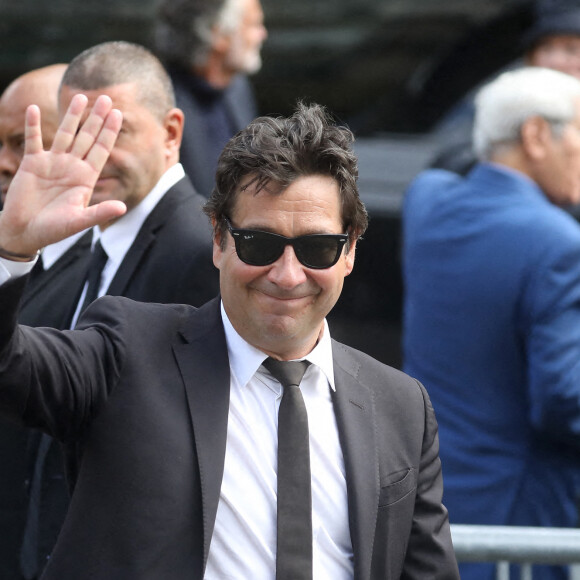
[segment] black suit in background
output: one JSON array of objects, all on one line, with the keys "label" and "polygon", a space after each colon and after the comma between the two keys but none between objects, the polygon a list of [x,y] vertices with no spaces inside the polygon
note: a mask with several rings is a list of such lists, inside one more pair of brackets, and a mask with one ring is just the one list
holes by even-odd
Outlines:
[{"label": "black suit in background", "polygon": [[215,296],[219,287],[218,270],[213,266],[212,249],[212,233],[209,221],[202,210],[205,199],[195,191],[188,177],[184,177],[165,194],[147,218],[113,278],[106,294],[119,295],[146,302],[177,303],[199,306]]},{"label": "black suit in background", "polygon": [[[40,437],[40,432],[33,432],[0,418],[0,579],[5,580],[20,580],[19,554],[25,523],[28,503],[27,488],[29,484],[31,468]],[[33,326],[47,326],[61,329],[68,328],[70,304],[79,298],[78,281],[83,278],[88,264],[92,235],[89,230],[48,269],[44,270],[40,259],[26,285],[19,315],[19,323]],[[68,504],[68,494],[62,480],[62,456],[55,447],[55,452],[47,460],[47,467],[57,460],[57,469],[47,469],[57,477],[56,493],[52,494],[51,505],[44,508],[61,514]],[[49,549],[54,545],[56,534],[47,529],[42,542],[50,544]],[[45,483],[48,489],[53,483],[49,477]]]},{"label": "black suit in background", "polygon": [[[176,66],[168,66],[173,83],[177,106],[184,112],[185,122],[182,143],[180,149],[180,161],[198,192],[208,198],[213,189],[217,159],[223,147],[229,139],[257,116],[257,110],[252,89],[247,76],[237,75],[226,89],[218,92],[208,87],[201,88],[202,81],[195,78],[192,74]],[[222,119],[227,121],[227,128],[221,123],[217,126],[212,126],[207,112],[211,110],[215,113],[216,108],[220,110]]]},{"label": "black suit in background", "polygon": [[18,323],[30,326],[47,326],[59,329],[70,328],[70,305],[78,300],[80,296],[79,281],[84,278],[90,257],[92,236],[92,231],[88,230],[47,270],[38,267],[42,264],[36,264],[31,275],[22,300]]},{"label": "black suit in background", "polygon": [[[146,219],[111,282],[106,294],[126,296],[138,301],[200,305],[214,297],[218,289],[218,273],[213,265],[211,229],[207,218],[201,209],[205,199],[195,192],[189,180],[186,176],[167,191]],[[40,524],[38,552],[38,562],[42,569],[53,547],[66,513],[68,492],[64,476],[62,454],[59,446],[53,442],[48,452],[43,471],[43,491],[41,496],[39,520]],[[51,291],[56,297],[70,285],[75,286],[74,301],[67,297],[67,323],[59,328],[68,328],[78,302],[84,283],[85,268],[74,284],[59,278],[51,287]],[[69,488],[74,485],[74,474],[69,466],[76,464],[75,447],[69,444],[65,453]],[[33,437],[31,442],[34,449],[38,448],[38,438]]]},{"label": "black suit in background", "polygon": [[[122,298],[103,297],[87,310],[72,341],[56,331],[24,328],[15,334],[12,315],[23,281],[17,279],[0,287],[0,403],[4,411],[41,427],[66,443],[80,444],[76,487],[66,521],[44,576],[45,580],[88,578],[95,580],[202,580],[217,510],[224,464],[229,403],[229,364],[218,299],[198,309],[182,305],[141,304]],[[442,484],[436,421],[427,395],[419,382],[346,346],[332,342],[336,390],[333,400],[346,471],[350,527],[354,553],[355,580],[458,580],[446,512],[441,504]],[[67,371],[60,362],[67,359]]]}]

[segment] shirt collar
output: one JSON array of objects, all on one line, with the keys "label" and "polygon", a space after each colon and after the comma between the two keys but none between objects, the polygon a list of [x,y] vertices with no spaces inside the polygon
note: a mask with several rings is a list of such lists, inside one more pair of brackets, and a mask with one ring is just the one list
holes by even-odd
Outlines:
[{"label": "shirt collar", "polygon": [[[268,355],[250,344],[238,334],[229,320],[222,302],[221,307],[221,316],[225,331],[230,367],[238,382],[242,387],[246,386]],[[322,336],[315,347],[304,359],[319,367],[326,377],[332,390],[336,391],[333,368],[332,347],[330,332],[325,318]]]},{"label": "shirt collar", "polygon": [[42,250],[41,257],[43,269],[47,270],[63,255],[85,234],[86,230],[80,232],[53,244],[48,245]]},{"label": "shirt collar", "polygon": [[96,226],[93,231],[93,246],[99,239],[111,263],[117,268],[133,243],[144,222],[166,192],[186,175],[181,164],[177,163],[166,170],[157,183],[138,205],[129,211],[113,224],[102,231]]}]

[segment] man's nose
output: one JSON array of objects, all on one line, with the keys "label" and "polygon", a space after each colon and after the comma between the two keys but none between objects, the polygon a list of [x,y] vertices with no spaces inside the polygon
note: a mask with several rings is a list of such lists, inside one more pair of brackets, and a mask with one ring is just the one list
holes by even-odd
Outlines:
[{"label": "man's nose", "polygon": [[305,272],[305,268],[299,261],[291,245],[286,245],[283,253],[277,261],[272,264],[268,274],[268,278],[279,286],[287,288],[292,288],[304,282],[307,278]]},{"label": "man's nose", "polygon": [[17,170],[20,162],[20,158],[11,151],[8,147],[4,146],[0,146],[0,173],[6,176],[13,177]]}]

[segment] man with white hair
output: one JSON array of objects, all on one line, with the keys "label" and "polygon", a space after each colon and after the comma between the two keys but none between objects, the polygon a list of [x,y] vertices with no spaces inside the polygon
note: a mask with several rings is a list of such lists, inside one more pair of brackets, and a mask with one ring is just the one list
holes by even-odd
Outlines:
[{"label": "man with white hair", "polygon": [[[439,422],[446,505],[453,523],[568,527],[577,526],[580,465],[580,226],[561,206],[580,202],[580,80],[556,71],[534,67],[503,74],[482,89],[477,98],[473,145],[480,161],[466,177],[442,170],[426,170],[411,185],[405,197],[403,217],[404,237],[403,263],[405,288],[404,327],[405,371],[423,382],[429,390]],[[494,578],[491,565],[471,564],[461,568],[462,580]],[[561,568],[539,566],[533,577],[538,580],[564,578]]]},{"label": "man with white hair", "polygon": [[[580,3],[576,0],[535,0],[533,4],[533,24],[523,36],[521,46],[525,65],[552,69],[580,78]],[[467,173],[477,161],[476,157],[471,147],[471,137],[474,111],[471,94],[457,106],[453,108],[441,125],[439,132],[443,137],[443,146],[431,164],[431,167],[452,170],[463,175]],[[444,136],[451,135],[450,139]]]},{"label": "man with white hair", "polygon": [[198,191],[207,198],[213,189],[218,157],[226,142],[257,115],[255,100],[247,76],[258,72],[261,67],[261,46],[267,35],[262,7],[259,0],[162,0],[158,12],[155,33],[156,51],[167,66],[174,85],[177,104],[185,113],[185,127],[180,153],[181,163]]}]

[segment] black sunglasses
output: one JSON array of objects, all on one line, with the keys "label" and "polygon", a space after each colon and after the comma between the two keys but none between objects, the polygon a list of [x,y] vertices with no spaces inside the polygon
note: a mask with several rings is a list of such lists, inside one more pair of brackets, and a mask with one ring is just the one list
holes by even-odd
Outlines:
[{"label": "black sunglasses", "polygon": [[246,264],[257,266],[265,266],[273,263],[279,259],[287,245],[291,245],[299,262],[310,269],[327,269],[337,263],[343,248],[348,239],[348,234],[313,234],[290,238],[274,233],[250,229],[241,229],[233,228],[228,218],[224,218],[229,231],[234,240],[238,257]]}]

